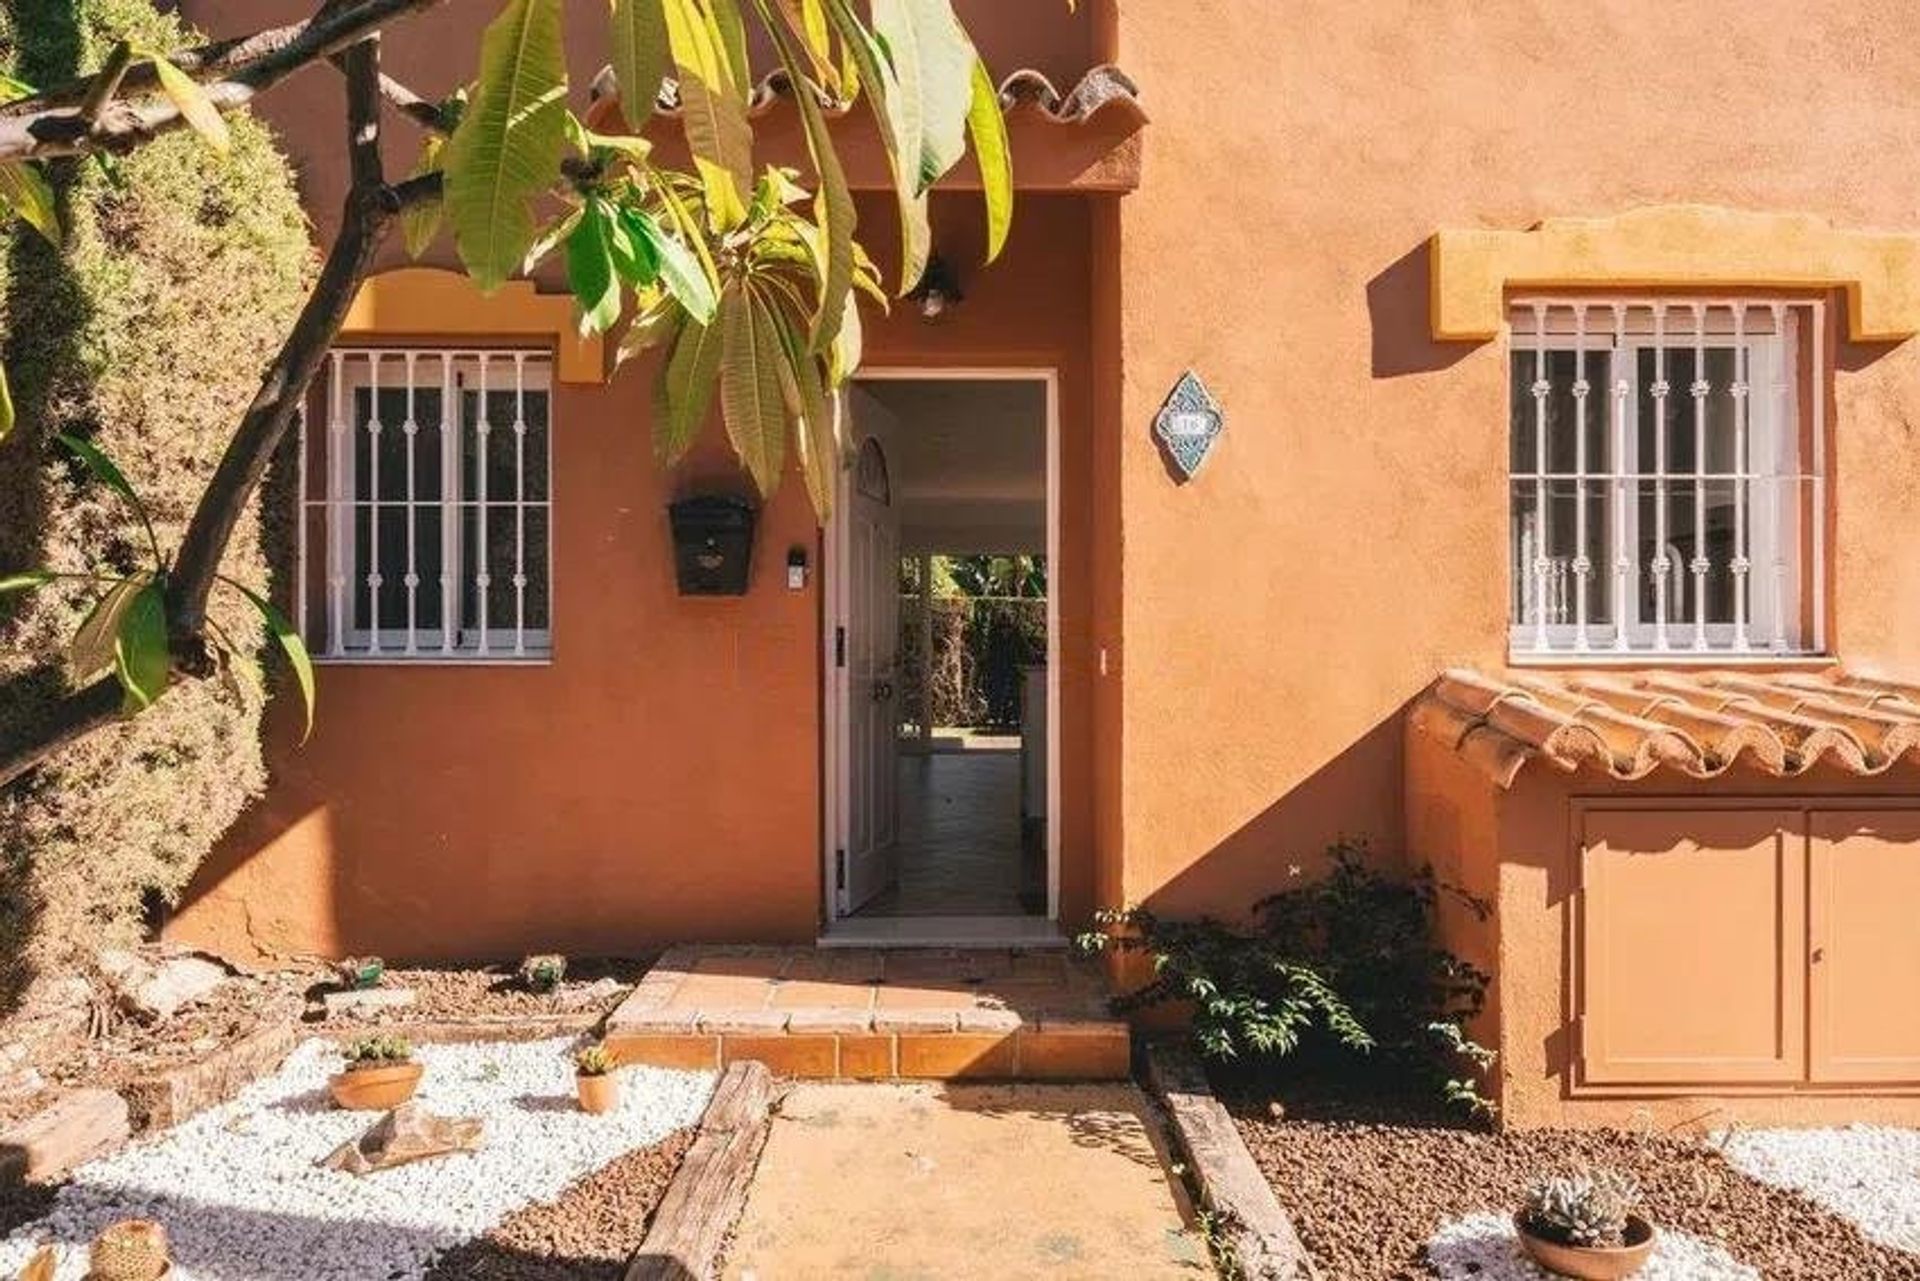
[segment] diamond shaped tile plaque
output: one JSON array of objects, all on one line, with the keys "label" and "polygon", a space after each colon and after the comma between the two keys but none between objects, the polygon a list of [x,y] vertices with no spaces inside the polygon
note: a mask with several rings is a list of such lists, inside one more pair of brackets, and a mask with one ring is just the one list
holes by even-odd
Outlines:
[{"label": "diamond shaped tile plaque", "polygon": [[1191,478],[1203,463],[1224,427],[1224,415],[1219,405],[1196,374],[1190,370],[1183,374],[1157,415],[1154,424],[1154,432],[1183,478]]}]

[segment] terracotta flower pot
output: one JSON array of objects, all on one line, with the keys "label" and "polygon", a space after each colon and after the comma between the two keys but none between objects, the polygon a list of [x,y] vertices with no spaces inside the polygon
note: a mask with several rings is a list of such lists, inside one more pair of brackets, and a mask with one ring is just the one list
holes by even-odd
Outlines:
[{"label": "terracotta flower pot", "polygon": [[616,1074],[610,1072],[595,1075],[577,1074],[576,1078],[579,1102],[583,1111],[596,1115],[604,1114],[617,1108],[620,1100],[620,1083]]},{"label": "terracotta flower pot", "polygon": [[1633,1276],[1646,1264],[1656,1244],[1657,1234],[1651,1224],[1640,1215],[1629,1215],[1624,1245],[1616,1247],[1583,1246],[1563,1244],[1538,1234],[1530,1228],[1528,1215],[1523,1211],[1515,1215],[1516,1230],[1526,1251],[1540,1266],[1556,1274],[1584,1281],[1616,1281]]},{"label": "terracotta flower pot", "polygon": [[352,1069],[330,1077],[329,1090],[337,1106],[347,1110],[389,1110],[413,1097],[424,1071],[424,1064],[410,1062],[387,1066]]}]

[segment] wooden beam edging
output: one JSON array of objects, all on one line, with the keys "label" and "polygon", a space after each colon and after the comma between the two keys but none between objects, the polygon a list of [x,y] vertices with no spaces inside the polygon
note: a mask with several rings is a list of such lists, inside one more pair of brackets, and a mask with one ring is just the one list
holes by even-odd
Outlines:
[{"label": "wooden beam edging", "polygon": [[728,1235],[745,1206],[750,1183],[767,1140],[776,1092],[770,1070],[759,1061],[740,1061],[726,1069],[702,1117],[699,1132],[662,1199],[647,1234],[625,1272],[625,1281],[705,1281],[717,1275],[717,1259]]},{"label": "wooden beam edging", "polygon": [[1232,1255],[1241,1275],[1251,1281],[1322,1281],[1322,1276],[1223,1105],[1213,1096],[1198,1060],[1183,1046],[1161,1042],[1148,1045],[1145,1052],[1147,1081],[1170,1119],[1200,1202],[1219,1219],[1217,1241]]}]

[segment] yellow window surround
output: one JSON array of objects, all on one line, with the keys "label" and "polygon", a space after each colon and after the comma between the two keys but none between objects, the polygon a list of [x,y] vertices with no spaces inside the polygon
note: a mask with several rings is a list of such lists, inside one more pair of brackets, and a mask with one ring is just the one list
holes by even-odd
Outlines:
[{"label": "yellow window surround", "polygon": [[1899,341],[1920,332],[1920,234],[1839,230],[1812,215],[1750,212],[1702,205],[1650,206],[1603,218],[1553,218],[1525,231],[1442,229],[1431,240],[1431,327],[1436,340],[1484,340],[1497,336],[1506,319],[1506,291],[1517,288],[1634,288],[1841,289],[1846,295],[1849,337],[1858,342]]},{"label": "yellow window surround", "polygon": [[341,338],[355,340],[404,338],[490,340],[535,338],[550,341],[555,348],[557,376],[565,383],[601,384],[607,381],[602,337],[580,337],[575,324],[573,302],[570,296],[540,293],[531,281],[512,280],[491,295],[483,294],[465,274],[432,268],[406,267],[372,276],[362,283],[342,327]]}]

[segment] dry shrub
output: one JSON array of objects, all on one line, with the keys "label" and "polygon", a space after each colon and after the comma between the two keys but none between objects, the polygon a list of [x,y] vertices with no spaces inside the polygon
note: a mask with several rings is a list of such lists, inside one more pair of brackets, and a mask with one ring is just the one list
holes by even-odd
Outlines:
[{"label": "dry shrub", "polygon": [[[222,450],[298,309],[313,269],[313,249],[289,168],[264,125],[235,117],[232,155],[222,158],[188,134],[170,135],[118,161],[113,172],[93,163],[59,162],[50,170],[67,211],[70,244],[58,254],[21,226],[6,231],[0,329],[20,411],[18,430],[0,449],[0,573],[35,564],[70,571],[130,567],[141,554],[139,527],[122,505],[77,470],[52,438],[57,431],[87,436],[117,460],[150,505],[163,550],[171,555]],[[74,745],[0,799],[0,1010],[11,1006],[36,974],[66,969],[104,945],[134,940],[150,903],[175,900],[198,864],[266,781],[260,746],[259,626],[244,606],[217,593],[211,617],[248,656],[230,681],[177,685],[153,710]],[[144,0],[5,0],[0,10],[0,66],[37,85],[94,69],[119,38],[168,50],[200,39]],[[52,590],[0,604],[0,723],[29,723],[68,687],[63,648],[91,601],[86,591]],[[269,579],[260,522],[251,512],[234,536],[224,571],[257,588]]]}]

